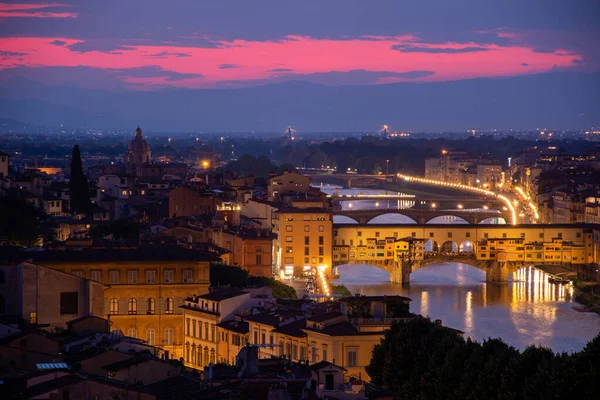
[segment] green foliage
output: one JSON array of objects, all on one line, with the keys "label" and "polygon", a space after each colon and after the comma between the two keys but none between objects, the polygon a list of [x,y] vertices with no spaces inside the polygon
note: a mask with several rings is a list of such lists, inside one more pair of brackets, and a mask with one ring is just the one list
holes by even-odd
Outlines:
[{"label": "green foliage", "polygon": [[250,276],[246,270],[236,266],[228,266],[220,264],[211,264],[210,271],[210,276],[211,286],[229,286],[233,287],[262,286],[266,286],[272,288],[274,298],[297,298],[297,294],[294,288],[279,281],[273,278],[267,277]]},{"label": "green foliage", "polygon": [[20,198],[6,197],[0,197],[0,241],[6,241],[6,244],[14,246],[24,246],[31,247],[37,244],[39,238],[43,233],[43,223],[46,218],[46,214],[31,204]]},{"label": "green foliage", "polygon": [[393,299],[386,299],[386,318],[405,318],[413,315],[409,312],[409,304],[401,300]]},{"label": "green foliage", "polygon": [[339,294],[345,297],[353,296],[351,292],[348,288],[343,285],[338,285],[332,284],[330,285],[331,289],[331,293],[335,294]]},{"label": "green foliage", "polygon": [[282,173],[284,170],[295,171],[295,167],[290,164],[284,164],[281,168],[274,164],[265,156],[260,156],[256,158],[248,154],[244,154],[236,160],[229,163],[225,168],[226,171],[239,175],[252,175],[255,177],[261,177],[266,178],[271,173]]},{"label": "green foliage", "polygon": [[409,321],[394,323],[386,333],[382,342],[374,347],[370,364],[365,368],[374,383],[387,386],[395,393],[397,399],[492,399],[593,398],[597,395],[600,383],[598,378],[600,362],[600,334],[580,352],[573,354],[555,354],[547,348],[531,346],[521,353],[499,339],[490,339],[480,343],[464,339],[452,330],[435,324],[422,316]]},{"label": "green foliage", "polygon": [[90,214],[91,212],[91,205],[89,189],[89,184],[87,178],[84,174],[79,146],[75,145],[72,152],[71,169],[71,174],[69,182],[69,190],[71,211],[76,212]]}]

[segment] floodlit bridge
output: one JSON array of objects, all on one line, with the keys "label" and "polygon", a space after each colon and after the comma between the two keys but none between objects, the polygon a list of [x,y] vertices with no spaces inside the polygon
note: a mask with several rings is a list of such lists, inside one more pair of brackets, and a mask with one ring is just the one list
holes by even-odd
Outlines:
[{"label": "floodlit bridge", "polygon": [[344,216],[350,218],[360,224],[367,224],[375,218],[382,215],[401,215],[410,218],[418,224],[426,224],[439,217],[448,216],[462,219],[470,224],[477,224],[487,219],[501,217],[508,221],[510,220],[510,213],[506,211],[487,211],[483,210],[479,211],[469,210],[450,210],[428,209],[419,209],[410,208],[406,209],[374,209],[352,210],[341,210],[333,211],[333,216]]},{"label": "floodlit bridge", "polygon": [[349,224],[334,224],[333,237],[332,262],[334,269],[341,268],[347,264],[369,264],[385,270],[390,273],[390,282],[409,284],[411,273],[430,264],[448,262],[457,262],[467,264],[483,270],[486,274],[486,282],[507,282],[510,275],[521,268],[533,265],[560,265],[577,272],[579,279],[587,279],[593,275],[596,267],[598,251],[593,238],[595,228],[588,225],[463,225],[441,224],[424,225],[410,224],[394,225],[372,224],[367,225]]},{"label": "floodlit bridge", "polygon": [[386,183],[393,183],[397,181],[396,175],[380,175],[358,174],[342,174],[334,173],[326,174],[320,173],[312,174],[306,173],[304,174],[314,180],[326,180],[335,181],[345,188],[350,188],[354,186],[364,187],[365,186],[380,186]]}]

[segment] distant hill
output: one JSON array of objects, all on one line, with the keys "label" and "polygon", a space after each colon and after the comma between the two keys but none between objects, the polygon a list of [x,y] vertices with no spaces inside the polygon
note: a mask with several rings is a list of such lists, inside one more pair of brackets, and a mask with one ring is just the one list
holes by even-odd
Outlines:
[{"label": "distant hill", "polygon": [[551,129],[584,128],[600,124],[600,73],[556,73],[492,79],[476,79],[448,82],[424,83],[403,83],[368,86],[345,86],[335,87],[303,82],[290,82],[238,89],[215,89],[207,90],[173,89],[140,92],[130,91],[113,92],[80,88],[74,86],[44,87],[23,81],[17,82],[23,90],[15,90],[15,83],[5,83],[10,90],[0,89],[0,116],[43,125],[68,125],[82,127],[107,127],[128,129],[139,124],[147,131],[261,131],[279,131],[291,124],[301,132],[336,131],[372,131],[384,123],[401,130],[436,131],[499,128],[531,129],[547,127]]}]

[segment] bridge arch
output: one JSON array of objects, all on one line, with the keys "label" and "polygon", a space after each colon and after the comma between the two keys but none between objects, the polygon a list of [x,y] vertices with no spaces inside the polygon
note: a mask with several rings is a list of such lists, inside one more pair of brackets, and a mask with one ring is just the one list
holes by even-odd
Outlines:
[{"label": "bridge arch", "polygon": [[507,224],[507,222],[505,218],[501,216],[497,215],[498,216],[491,216],[482,220],[477,223],[479,224]]},{"label": "bridge arch", "polygon": [[457,253],[458,251],[458,247],[457,243],[451,240],[450,240],[443,242],[439,250],[443,253]]},{"label": "bridge arch", "polygon": [[450,213],[447,214],[439,215],[431,218],[425,221],[425,224],[469,224],[469,222],[462,216]]},{"label": "bridge arch", "polygon": [[333,223],[336,224],[358,224],[359,222],[353,218],[346,215],[334,215],[333,218]]},{"label": "bridge arch", "polygon": [[374,217],[368,220],[367,224],[417,224],[417,222],[412,218],[401,213],[391,212],[385,212]]},{"label": "bridge arch", "polygon": [[429,239],[424,243],[423,250],[425,253],[430,252],[438,252],[440,249],[438,242],[432,239]]},{"label": "bridge arch", "polygon": [[459,253],[473,253],[475,249],[473,240],[464,240],[464,241],[460,243],[458,249]]}]

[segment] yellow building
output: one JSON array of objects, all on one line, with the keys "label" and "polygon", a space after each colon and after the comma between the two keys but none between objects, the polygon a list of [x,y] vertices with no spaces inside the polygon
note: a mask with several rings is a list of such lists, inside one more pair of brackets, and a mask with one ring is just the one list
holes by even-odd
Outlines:
[{"label": "yellow building", "polygon": [[275,215],[273,222],[274,227],[273,231],[277,236],[273,245],[275,267],[281,269],[288,275],[298,275],[318,267],[323,267],[329,272],[332,264],[332,232],[333,220],[331,212],[323,208],[305,207],[301,203],[279,210]]},{"label": "yellow building", "polygon": [[79,251],[49,251],[33,253],[27,253],[27,257],[44,266],[102,283],[109,287],[104,292],[104,314],[111,322],[111,330],[121,330],[125,335],[142,339],[169,352],[171,358],[180,358],[183,354],[183,310],[178,307],[184,303],[184,299],[190,295],[208,293],[209,282],[210,263],[219,260],[213,256],[178,247],[162,246],[144,246],[136,249],[86,249]]},{"label": "yellow building", "polygon": [[247,341],[247,326],[235,324],[236,314],[245,315],[254,307],[262,307],[265,300],[271,298],[270,289],[262,288],[244,290],[233,288],[224,290],[219,290],[185,299],[184,304],[179,307],[183,312],[184,332],[184,361],[187,366],[200,369],[205,367],[210,363],[235,363],[234,359],[240,349]]}]

